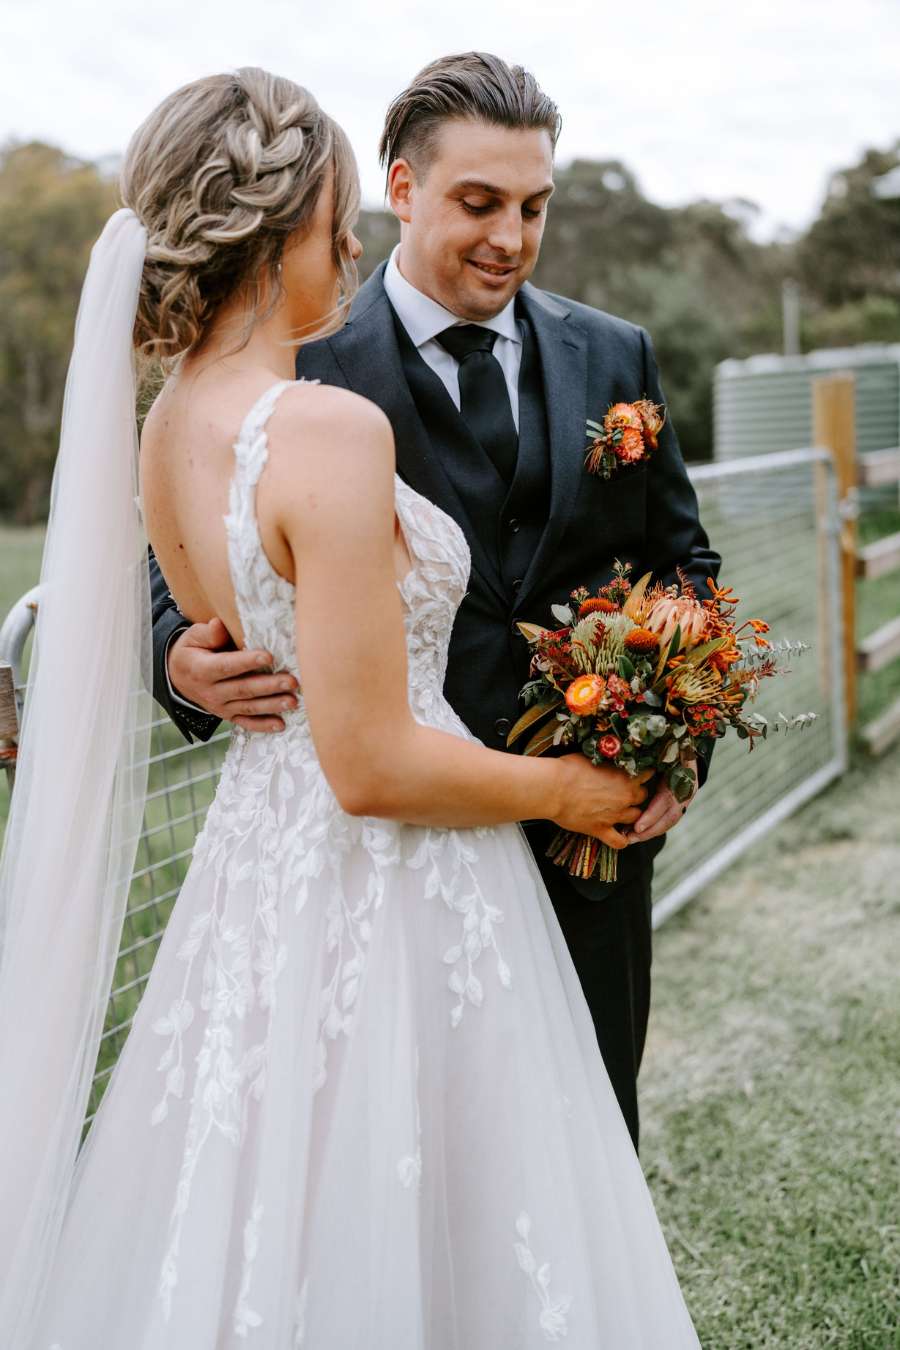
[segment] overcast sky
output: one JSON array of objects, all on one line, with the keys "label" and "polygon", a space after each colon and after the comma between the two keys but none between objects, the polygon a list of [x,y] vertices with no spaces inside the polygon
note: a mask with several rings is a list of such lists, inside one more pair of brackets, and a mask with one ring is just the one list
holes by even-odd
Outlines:
[{"label": "overcast sky", "polygon": [[165,94],[191,78],[244,64],[262,65],[308,86],[348,131],[358,155],[366,204],[380,204],[382,187],[375,151],[386,104],[421,66],[439,54],[479,47],[530,67],[564,112],[558,161],[579,157],[621,158],[635,174],[645,194],[662,205],[739,196],[758,202],[762,212],[754,234],[768,238],[781,224],[800,230],[817,214],[829,170],[853,163],[866,146],[886,148],[900,136],[900,0],[617,0],[446,0],[387,0],[379,6],[364,0],[143,0],[0,0],[0,140],[41,138],[89,159],[122,152],[133,129]]}]

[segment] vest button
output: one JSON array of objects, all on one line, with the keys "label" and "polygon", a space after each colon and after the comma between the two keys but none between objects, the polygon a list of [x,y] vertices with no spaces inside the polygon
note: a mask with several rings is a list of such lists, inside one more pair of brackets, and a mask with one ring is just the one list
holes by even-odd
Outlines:
[{"label": "vest button", "polygon": [[495,725],[495,731],[498,737],[505,742],[507,736],[511,728],[511,723],[509,719],[502,717],[496,720]]},{"label": "vest button", "polygon": [[515,533],[519,532],[520,526],[520,522],[515,518],[510,518],[507,522],[507,527],[511,533]]},{"label": "vest button", "polygon": [[512,583],[512,588],[514,592],[518,592],[520,590],[522,583],[522,579],[515,579]]}]

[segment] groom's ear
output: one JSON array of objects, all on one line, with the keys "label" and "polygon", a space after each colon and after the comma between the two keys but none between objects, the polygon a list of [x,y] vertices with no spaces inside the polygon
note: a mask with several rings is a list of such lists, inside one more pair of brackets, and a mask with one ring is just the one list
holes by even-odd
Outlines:
[{"label": "groom's ear", "polygon": [[402,222],[409,223],[412,216],[412,197],[415,185],[415,174],[408,160],[402,157],[395,160],[390,167],[387,179],[387,195],[390,208]]}]

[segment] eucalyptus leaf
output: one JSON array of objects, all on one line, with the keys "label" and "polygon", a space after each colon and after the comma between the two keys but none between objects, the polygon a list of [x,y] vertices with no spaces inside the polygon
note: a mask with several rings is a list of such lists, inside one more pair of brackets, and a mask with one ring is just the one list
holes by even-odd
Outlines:
[{"label": "eucalyptus leaf", "polygon": [[566,626],[571,626],[574,621],[574,616],[570,607],[562,605],[553,604],[551,607],[551,612],[558,622]]},{"label": "eucalyptus leaf", "polygon": [[692,773],[679,763],[671,772],[668,777],[668,783],[673,794],[679,802],[684,802],[693,795],[695,783]]}]

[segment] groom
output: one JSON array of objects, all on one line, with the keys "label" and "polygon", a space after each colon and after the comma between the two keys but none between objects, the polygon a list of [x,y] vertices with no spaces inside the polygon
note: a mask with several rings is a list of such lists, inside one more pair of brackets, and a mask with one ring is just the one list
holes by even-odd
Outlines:
[{"label": "groom", "polygon": [[[501,750],[519,710],[517,693],[528,677],[529,650],[516,621],[552,622],[550,607],[582,584],[593,591],[610,579],[615,558],[630,561],[634,580],[647,571],[668,585],[680,566],[703,596],[721,561],[709,547],[671,423],[667,421],[649,464],[623,466],[608,481],[587,473],[584,464],[586,418],[601,419],[610,404],[645,397],[664,403],[648,333],[629,322],[537,290],[527,282],[537,261],[550,195],[559,112],[530,74],[488,54],[472,53],[437,60],[418,75],[388,110],[381,146],[390,204],[401,223],[401,244],[361,289],[347,324],[338,334],[300,349],[297,375],[349,388],[379,404],[393,424],[399,475],[459,522],[473,554],[469,589],[454,625],[445,691],[450,703],[485,744]],[[543,856],[556,827],[542,820],[524,825],[591,1009],[603,1059],[635,1144],[639,1136],[636,1084],[650,1006],[652,859],[685,809],[664,789],[648,803],[634,830],[636,841],[618,855],[618,882],[575,881]],[[187,630],[155,575],[157,696],[183,730],[206,738],[216,725],[202,707],[265,731],[279,707],[278,676],[247,674],[239,653],[210,652],[225,633],[201,624]],[[174,690],[201,706],[190,709]]]}]

